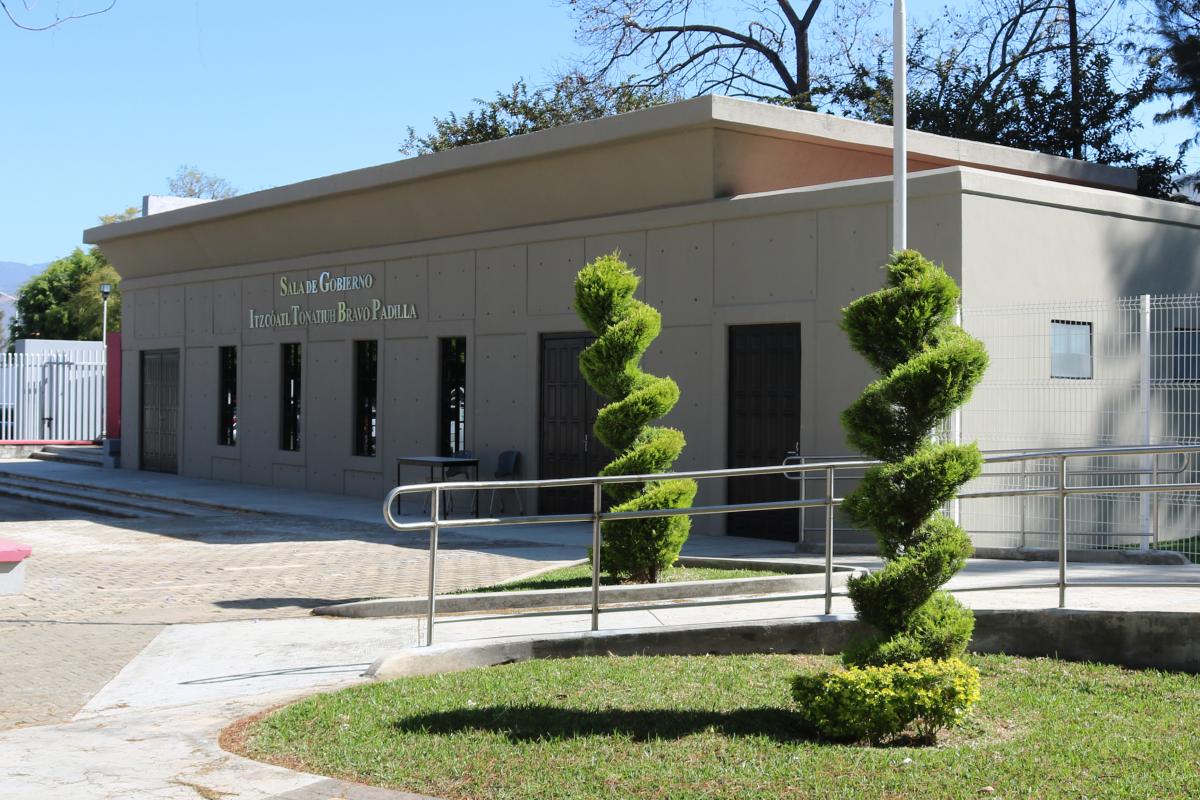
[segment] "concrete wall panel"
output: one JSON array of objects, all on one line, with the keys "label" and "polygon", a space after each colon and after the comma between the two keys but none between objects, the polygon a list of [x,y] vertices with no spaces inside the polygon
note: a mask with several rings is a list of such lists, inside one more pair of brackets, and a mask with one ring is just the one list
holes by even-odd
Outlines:
[{"label": "concrete wall panel", "polygon": [[[217,363],[218,354],[216,348],[188,348],[184,384],[187,390],[190,412],[180,418],[181,432],[186,456],[180,463],[180,472],[191,477],[212,478],[212,457],[217,447]],[[211,414],[205,414],[200,411],[205,408],[213,409]],[[222,449],[236,453],[236,447]]]},{"label": "concrete wall panel", "polygon": [[714,235],[715,269],[714,305],[787,302],[814,299],[816,292],[817,241],[817,221],[815,213],[804,213],[747,218],[716,223]]},{"label": "concrete wall panel", "polygon": [[[428,455],[436,452],[437,416],[437,340],[421,338],[387,339],[382,343],[381,360],[384,365],[380,413],[386,424],[381,442],[383,479],[389,487],[395,482],[395,458],[410,455]],[[420,471],[410,469],[404,473],[404,482],[416,482],[420,477]]]},{"label": "concrete wall panel", "polygon": [[196,346],[211,343],[213,331],[213,283],[208,283],[187,284],[185,298],[186,333],[189,346]]},{"label": "concrete wall panel", "polygon": [[159,336],[159,313],[158,309],[159,289],[144,289],[132,294],[132,297],[123,298],[123,304],[131,300],[134,311],[132,328],[137,338],[142,339],[151,339]]},{"label": "concrete wall panel", "polygon": [[883,205],[864,206],[821,210],[818,215],[819,258],[817,319],[824,321],[840,321],[842,308],[858,297],[881,287],[885,277],[882,268],[891,250],[889,219],[891,208]]},{"label": "concrete wall panel", "polygon": [[512,333],[526,329],[527,275],[527,249],[524,245],[480,250],[477,254],[476,279],[476,329],[481,333]]},{"label": "concrete wall panel", "polygon": [[241,460],[222,457],[213,457],[211,460],[211,471],[213,480],[232,482],[239,482],[242,480],[241,475]]},{"label": "concrete wall panel", "polygon": [[305,489],[307,478],[305,466],[301,465],[274,463],[272,467],[272,482],[274,486],[293,489]]},{"label": "concrete wall panel", "polygon": [[475,391],[468,395],[468,409],[475,434],[471,438],[474,448],[481,456],[481,476],[494,474],[498,453],[511,449],[520,450],[526,466],[537,445],[536,419],[528,410],[536,405],[537,363],[531,364],[525,355],[528,338],[526,334],[476,336],[474,356],[468,349],[468,360],[475,363]]},{"label": "concrete wall panel", "polygon": [[[266,485],[274,484],[274,456],[278,447],[279,411],[279,346],[274,343],[241,347],[239,355],[238,442],[236,446],[242,457],[242,481]],[[212,408],[212,415],[216,414],[215,403]]]},{"label": "concrete wall panel", "polygon": [[663,313],[664,324],[672,326],[707,323],[712,319],[714,262],[713,243],[714,228],[711,223],[651,230],[648,235],[645,279],[646,301]]},{"label": "concrete wall panel", "polygon": [[214,334],[239,334],[245,322],[245,318],[241,300],[241,280],[222,280],[213,282],[213,316],[212,325]]},{"label": "concrete wall panel", "polygon": [[429,296],[428,257],[423,257],[390,260],[385,263],[385,301],[389,304],[410,304],[416,307],[416,318],[385,321],[384,330],[386,336],[409,336],[422,334],[430,313]]},{"label": "concrete wall panel", "polygon": [[159,318],[159,335],[166,337],[174,337],[183,336],[185,332],[186,307],[185,300],[185,288],[181,286],[171,286],[160,289],[158,308]]},{"label": "concrete wall panel", "polygon": [[528,309],[530,315],[551,315],[572,313],[573,291],[575,277],[586,261],[585,241],[581,238],[530,244],[528,251]]},{"label": "concrete wall panel", "polygon": [[[666,327],[647,351],[643,363],[646,371],[659,376],[673,378],[680,388],[680,400],[672,411],[660,423],[677,428],[684,433],[687,444],[676,466],[679,471],[711,468],[711,442],[714,428],[724,429],[723,420],[713,420],[710,388],[713,382],[712,367],[711,328],[708,324],[682,327]],[[711,481],[702,481],[696,503],[703,504],[721,502],[724,487]]]},{"label": "concrete wall panel", "polygon": [[476,267],[474,250],[456,253],[431,256],[429,262],[430,319],[435,321],[469,319],[474,317]]},{"label": "concrete wall panel", "polygon": [[308,343],[304,373],[311,376],[304,389],[308,422],[305,427],[305,448],[309,490],[340,493],[344,488],[342,472],[352,450],[351,432],[353,427],[352,404],[353,398],[351,345],[345,341],[322,341]]}]

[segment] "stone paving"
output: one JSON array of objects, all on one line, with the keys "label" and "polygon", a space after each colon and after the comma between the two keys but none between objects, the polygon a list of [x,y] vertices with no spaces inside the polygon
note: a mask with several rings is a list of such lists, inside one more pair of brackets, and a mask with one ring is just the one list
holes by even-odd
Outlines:
[{"label": "stone paving", "polygon": [[[24,596],[0,597],[0,684],[10,688],[0,709],[0,730],[69,719],[168,624],[304,616],[312,606],[358,598],[424,593],[428,565],[423,534],[399,537],[381,524],[248,513],[206,513],[202,516],[117,521],[0,497],[0,537],[32,545]],[[484,540],[448,531],[442,535],[439,591],[450,591],[509,578],[531,571],[546,557],[546,545],[518,540]],[[565,551],[558,558],[579,557],[579,553]]]}]

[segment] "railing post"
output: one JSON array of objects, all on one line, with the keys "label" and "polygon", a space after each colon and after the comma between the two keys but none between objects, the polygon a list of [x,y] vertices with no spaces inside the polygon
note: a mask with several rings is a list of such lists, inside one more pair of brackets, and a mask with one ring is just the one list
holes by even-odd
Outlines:
[{"label": "railing post", "polygon": [[601,484],[597,481],[592,484],[593,492],[592,535],[592,563],[591,630],[598,631],[600,607],[600,570],[601,524],[600,517],[602,506]]},{"label": "railing post", "polygon": [[436,598],[437,560],[438,542],[441,520],[440,516],[441,488],[436,486],[433,490],[431,504],[432,510],[429,547],[428,598],[428,605],[426,631],[426,646],[432,645],[434,640],[434,629]]},{"label": "railing post", "polygon": [[832,562],[833,540],[833,527],[835,484],[834,468],[826,468],[826,481],[827,491],[825,509],[825,615],[831,614],[832,608]]},{"label": "railing post", "polygon": [[1065,608],[1067,553],[1067,460],[1065,455],[1058,455],[1059,504],[1059,577],[1058,582],[1059,598],[1059,608]]},{"label": "railing post", "polygon": [[[1018,497],[1019,509],[1019,521],[1020,543],[1019,547],[1023,549],[1027,547],[1026,497],[1023,494]],[[1019,487],[1022,491],[1027,488],[1027,460],[1023,459],[1020,462],[1020,480]]]},{"label": "railing post", "polygon": [[[1152,494],[1152,541],[1156,548],[1159,543],[1159,491],[1155,490]],[[1158,466],[1158,457],[1157,454],[1152,457],[1152,482],[1156,487],[1159,481]]]},{"label": "railing post", "polygon": [[[1151,295],[1143,294],[1140,299],[1140,371],[1139,394],[1142,429],[1141,444],[1149,446],[1152,442],[1152,413],[1151,390],[1152,365],[1151,328]],[[1140,549],[1145,550],[1149,549],[1149,537],[1152,532],[1151,511],[1151,498],[1149,493],[1142,492],[1139,499],[1141,530]],[[1145,473],[1149,471],[1151,455],[1141,457],[1143,473],[1139,476],[1139,483],[1146,484],[1149,476]]]}]

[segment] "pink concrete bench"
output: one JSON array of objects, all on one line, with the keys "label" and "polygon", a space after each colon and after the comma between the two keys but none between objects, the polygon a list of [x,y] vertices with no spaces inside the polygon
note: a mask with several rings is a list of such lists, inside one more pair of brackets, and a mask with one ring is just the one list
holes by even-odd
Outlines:
[{"label": "pink concrete bench", "polygon": [[32,551],[31,547],[7,540],[0,539],[0,595],[14,595],[23,593],[25,566],[25,560],[30,556]]}]

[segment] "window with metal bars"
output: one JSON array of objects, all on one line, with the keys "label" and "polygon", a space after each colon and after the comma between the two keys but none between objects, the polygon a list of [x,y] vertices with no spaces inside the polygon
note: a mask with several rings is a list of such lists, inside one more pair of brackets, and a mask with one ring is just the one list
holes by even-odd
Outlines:
[{"label": "window with metal bars", "polygon": [[219,347],[218,359],[219,363],[219,397],[218,444],[224,446],[235,446],[237,441],[237,348],[233,346]]},{"label": "window with metal bars", "polygon": [[299,451],[301,447],[301,393],[302,347],[300,343],[286,343],[281,345],[281,412],[280,449],[286,451]]},{"label": "window with metal bars", "polygon": [[450,456],[466,450],[466,338],[462,337],[440,338],[439,455]]},{"label": "window with metal bars", "polygon": [[374,340],[354,341],[354,455],[372,457],[376,455],[377,423],[378,342]]}]

